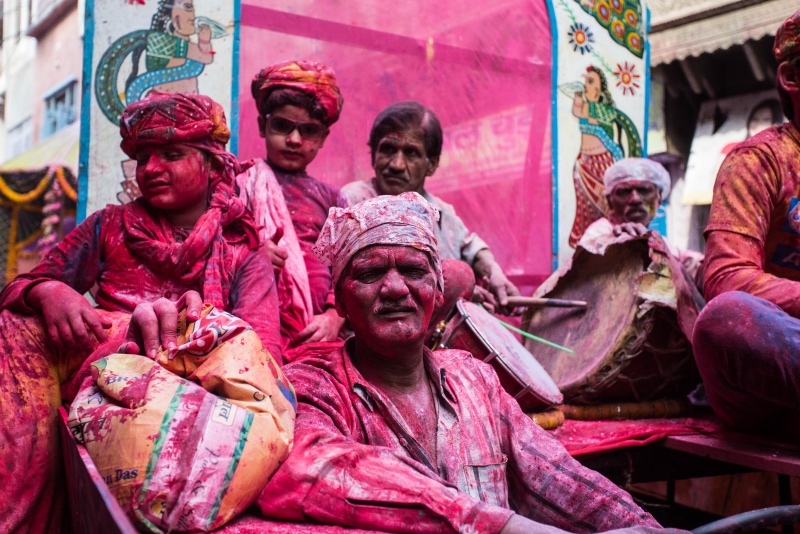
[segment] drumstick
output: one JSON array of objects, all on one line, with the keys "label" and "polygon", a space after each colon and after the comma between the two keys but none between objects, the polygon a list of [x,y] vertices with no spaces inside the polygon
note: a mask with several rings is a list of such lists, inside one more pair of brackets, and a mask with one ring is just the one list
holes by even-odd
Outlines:
[{"label": "drumstick", "polygon": [[517,328],[503,321],[496,317],[494,317],[496,321],[506,328],[532,340],[539,342],[570,354],[574,354],[574,351],[565,347],[561,346],[557,344],[536,336],[525,331]]},{"label": "drumstick", "polygon": [[570,307],[587,308],[587,302],[585,301],[548,298],[523,297],[519,296],[508,296],[508,303],[510,306],[529,307],[535,307],[539,306],[546,307]]}]

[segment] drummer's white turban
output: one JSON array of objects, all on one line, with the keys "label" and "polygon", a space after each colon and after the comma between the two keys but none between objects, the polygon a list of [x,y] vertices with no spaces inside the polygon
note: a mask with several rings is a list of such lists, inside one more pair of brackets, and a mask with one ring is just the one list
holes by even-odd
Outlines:
[{"label": "drummer's white turban", "polygon": [[439,211],[416,192],[407,192],[396,196],[386,195],[369,199],[348,208],[330,207],[328,217],[312,250],[322,263],[332,267],[333,284],[335,288],[342,273],[354,254],[365,248],[374,245],[385,245],[408,246],[427,252],[430,256],[433,262],[439,288],[443,289],[443,279],[436,235],[434,229],[439,217]]},{"label": "drummer's white turban", "polygon": [[658,162],[645,158],[623,158],[612,165],[606,170],[604,176],[604,195],[610,195],[614,188],[621,183],[632,180],[638,180],[652,182],[661,192],[661,198],[664,199],[668,197],[671,186],[671,180],[668,171]]}]

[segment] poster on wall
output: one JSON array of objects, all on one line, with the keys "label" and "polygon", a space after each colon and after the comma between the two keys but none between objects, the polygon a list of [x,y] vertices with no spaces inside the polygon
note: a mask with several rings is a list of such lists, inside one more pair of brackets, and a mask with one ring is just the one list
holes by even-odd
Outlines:
[{"label": "poster on wall", "polygon": [[776,89],[771,89],[766,91],[706,102],[701,106],[688,160],[682,201],[683,205],[711,205],[716,175],[724,159],[737,144],[771,126],[782,124],[785,120]]},{"label": "poster on wall", "polygon": [[[234,137],[237,131],[236,119],[238,87],[235,56],[237,51],[239,1],[213,2],[209,0],[86,0],[83,93],[78,215],[80,219],[108,204],[126,203],[140,195],[135,180],[135,162],[126,156],[119,147],[119,118],[126,105],[141,99],[153,92],[184,92],[208,95],[223,106]],[[228,150],[235,150],[236,138],[232,137]]]},{"label": "poster on wall", "polygon": [[637,0],[548,0],[551,11],[551,29],[553,37],[553,173],[557,186],[554,201],[554,260],[561,264],[573,251],[575,245],[589,224],[607,214],[608,207],[603,192],[603,172],[616,161],[625,157],[643,157],[647,153],[645,148],[648,95],[648,64],[646,34],[646,6]]}]

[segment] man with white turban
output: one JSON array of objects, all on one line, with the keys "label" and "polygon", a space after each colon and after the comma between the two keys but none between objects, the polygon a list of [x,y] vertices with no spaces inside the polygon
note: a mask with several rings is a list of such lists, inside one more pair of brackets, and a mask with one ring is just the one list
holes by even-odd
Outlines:
[{"label": "man with white turban", "polygon": [[[615,163],[604,172],[604,193],[607,199],[610,213],[608,218],[601,218],[590,225],[578,243],[584,249],[601,254],[609,245],[645,236],[653,230],[648,230],[648,226],[656,214],[662,200],[668,197],[671,184],[670,176],[667,170],[658,162],[645,158],[624,158]],[[676,256],[697,288],[702,290],[702,273],[703,257],[701,253],[669,246],[669,251]]]},{"label": "man with white turban", "polygon": [[391,196],[379,196],[345,209],[333,207],[313,251],[322,262],[331,266],[337,313],[349,320],[355,336],[329,354],[310,356],[283,367],[298,396],[298,416],[293,451],[259,497],[258,504],[268,518],[302,520],[388,532],[563,532],[594,532],[627,527],[658,527],[656,521],[633,502],[629,495],[598,474],[579,465],[564,448],[523,413],[516,401],[503,390],[493,369],[464,351],[450,350],[431,351],[424,346],[425,333],[436,304],[441,304],[443,281],[435,229],[439,212],[419,194],[412,192]]}]

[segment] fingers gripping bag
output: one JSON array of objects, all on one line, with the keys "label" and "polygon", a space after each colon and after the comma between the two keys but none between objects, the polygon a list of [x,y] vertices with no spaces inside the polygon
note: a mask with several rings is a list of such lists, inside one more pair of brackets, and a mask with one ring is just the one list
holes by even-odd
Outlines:
[{"label": "fingers gripping bag", "polygon": [[179,316],[177,349],[159,351],[156,361],[137,355],[114,354],[92,363],[92,377],[86,379],[71,406],[68,424],[76,440],[85,446],[112,493],[140,529],[152,532],[187,532],[208,531],[222,526],[250,505],[289,452],[292,444],[296,403],[294,390],[252,329],[244,321],[205,304],[199,320],[187,325],[184,312]]}]

